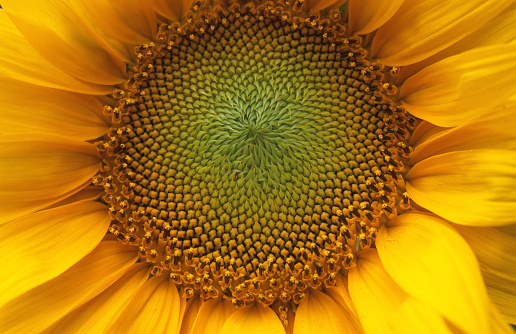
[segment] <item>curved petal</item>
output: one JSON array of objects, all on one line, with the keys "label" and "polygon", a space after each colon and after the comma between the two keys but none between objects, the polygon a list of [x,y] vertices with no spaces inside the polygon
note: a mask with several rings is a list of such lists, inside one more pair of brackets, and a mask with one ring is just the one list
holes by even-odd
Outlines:
[{"label": "curved petal", "polygon": [[[68,197],[63,200],[46,207],[46,209],[49,209],[58,207],[78,202],[83,202],[88,201],[86,202],[94,201],[98,199],[105,194],[103,188],[98,186],[93,186],[91,185],[86,187],[74,194]],[[107,210],[107,207],[105,205],[104,210]]]},{"label": "curved petal", "polygon": [[118,84],[125,81],[125,64],[119,60],[115,60],[93,37],[93,33],[80,23],[80,20],[72,10],[67,2],[60,1],[22,0],[3,0],[4,9],[14,24],[23,35],[42,56],[65,72],[81,80],[97,84],[108,85]]},{"label": "curved petal", "polygon": [[463,39],[430,57],[423,60],[417,63],[405,66],[401,69],[397,79],[398,82],[402,82],[407,78],[415,74],[425,67],[448,57],[476,48],[497,44],[510,43],[516,40],[516,3],[513,3],[510,7],[485,25],[484,27],[475,31]]},{"label": "curved petal", "polygon": [[5,10],[0,10],[0,34],[2,37],[2,43],[0,43],[0,76],[10,77],[25,82],[46,87],[56,88],[75,92],[91,94],[107,94],[113,92],[113,87],[84,82],[66,73],[51,63],[38,53],[34,48],[17,29],[13,24],[7,15]]},{"label": "curved petal", "polygon": [[478,260],[486,283],[488,292],[494,302],[505,316],[507,322],[516,323],[516,238],[506,234],[493,228],[475,227],[454,225],[454,227],[470,245]]},{"label": "curved petal", "polygon": [[5,222],[44,207],[61,200],[60,196],[80,189],[99,169],[100,158],[94,145],[62,137],[39,134],[32,134],[31,136],[7,135],[0,136],[0,176],[2,180],[0,184],[0,223]]},{"label": "curved petal", "polygon": [[358,254],[357,266],[350,269],[348,276],[349,292],[352,300],[366,333],[378,333],[386,330],[388,320],[394,312],[404,301],[408,296],[393,280],[385,270],[375,249],[368,249]]},{"label": "curved petal", "polygon": [[348,5],[349,11],[349,19],[348,26],[351,34],[367,34],[379,28],[391,18],[398,10],[405,0],[395,0],[391,1],[375,0],[350,0]]},{"label": "curved petal", "polygon": [[77,334],[100,333],[106,333],[111,326],[113,322],[119,315],[136,292],[147,279],[149,272],[149,267],[147,263],[140,263],[134,265],[121,277],[103,292],[88,302],[69,313],[45,331],[44,334],[57,333],[73,333]]},{"label": "curved petal", "polygon": [[186,307],[185,311],[184,316],[181,323],[181,328],[178,334],[188,334],[192,333],[193,326],[198,314],[203,301],[199,296],[195,296],[186,303]]},{"label": "curved petal", "polygon": [[372,44],[372,55],[384,64],[391,66],[404,66],[420,61],[440,51],[458,41],[478,29],[482,28],[485,24],[505,10],[512,2],[512,0],[464,0],[441,2],[433,0],[406,0],[394,16],[377,31]]},{"label": "curved petal", "polygon": [[137,254],[133,247],[123,246],[119,241],[103,241],[89,254],[62,274],[12,300],[0,307],[0,332],[7,334],[29,333],[39,333],[51,325],[74,309],[88,301],[106,289],[128,270],[136,262]]},{"label": "curved petal", "polygon": [[306,8],[311,11],[319,11],[330,7],[336,4],[340,0],[306,0],[305,3]]},{"label": "curved petal", "polygon": [[218,333],[226,321],[236,309],[230,301],[223,299],[214,299],[203,302],[201,306],[191,333],[200,334],[204,333],[208,334],[213,333]]},{"label": "curved petal", "polygon": [[415,147],[410,159],[410,164],[412,165],[429,157],[455,151],[461,151],[475,149],[503,149],[512,150],[516,149],[516,116],[516,103],[513,102],[508,105],[495,109],[488,113],[459,126],[448,130],[442,131],[428,139],[420,143]]},{"label": "curved petal", "polygon": [[105,205],[92,202],[86,202],[67,205],[48,210],[42,211],[11,221],[0,228],[0,276],[2,280],[0,287],[0,296],[2,296],[2,302],[6,302],[39,285],[59,275],[77,262],[97,246],[105,234],[110,222]]},{"label": "curved petal", "polygon": [[[474,49],[449,58],[429,66],[405,81],[400,90],[400,98],[404,107],[413,115],[437,125],[446,127],[459,125],[467,120],[480,114],[484,114],[486,110],[505,103],[516,93],[516,87],[513,83],[516,79],[516,44],[503,44]],[[484,84],[489,81],[489,85]]]},{"label": "curved petal", "polygon": [[259,334],[263,333],[274,334],[285,334],[284,328],[280,320],[273,310],[268,307],[264,307],[256,304],[245,307],[234,312],[231,315],[226,321],[218,334],[239,334],[243,333],[250,334]]},{"label": "curved petal", "polygon": [[386,271],[400,287],[413,297],[439,312],[456,326],[465,332],[472,333],[488,333],[490,324],[488,305],[488,299],[477,262],[473,253],[462,237],[456,232],[443,220],[435,216],[421,213],[406,213],[395,218],[380,229],[376,242],[378,253]]},{"label": "curved petal", "polygon": [[410,334],[414,333],[423,334],[432,334],[436,333],[443,334],[448,334],[457,333],[449,328],[441,315],[429,306],[413,298],[409,297],[393,312],[387,320],[386,332],[391,332],[399,334]]},{"label": "curved petal", "polygon": [[183,16],[189,11],[193,4],[194,0],[177,0],[173,2],[166,0],[149,0],[150,4],[157,13],[173,21],[180,21]]},{"label": "curved petal", "polygon": [[80,140],[91,140],[99,137],[106,133],[109,127],[98,115],[95,109],[102,110],[102,105],[92,96],[85,95],[33,85],[10,79],[1,79],[0,84],[0,126],[2,134],[19,133],[40,132],[64,136]]},{"label": "curved petal", "polygon": [[113,333],[175,333],[180,323],[181,310],[181,304],[186,302],[179,294],[175,285],[171,280],[158,277],[152,277],[145,282],[131,300],[126,304],[126,308],[118,317],[108,332]]},{"label": "curved petal", "polygon": [[317,290],[310,290],[300,304],[296,312],[294,323],[294,334],[317,333],[335,334],[346,333],[361,333],[359,325],[352,323],[349,319],[348,315],[344,313],[340,307],[328,296],[324,293]]},{"label": "curved petal", "polygon": [[513,182],[516,177],[516,152],[503,150],[468,150],[447,153],[431,157],[415,164],[408,173],[406,177],[406,189],[415,203],[437,214],[446,219],[458,224],[480,226],[495,226],[511,224],[514,222],[513,214],[516,209],[516,189]]}]

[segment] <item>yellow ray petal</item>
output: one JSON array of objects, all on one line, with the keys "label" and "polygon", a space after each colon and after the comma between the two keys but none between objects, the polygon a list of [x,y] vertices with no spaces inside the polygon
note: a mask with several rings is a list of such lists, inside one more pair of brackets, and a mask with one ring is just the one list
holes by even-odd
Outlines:
[{"label": "yellow ray petal", "polygon": [[305,0],[305,8],[312,11],[319,11],[324,9],[330,7],[340,1],[338,0]]},{"label": "yellow ray petal", "polygon": [[[349,294],[348,281],[348,277],[343,275],[344,274],[338,274],[336,279],[336,283],[335,288],[339,293],[344,301],[347,307],[352,313],[356,315],[356,310]],[[331,298],[335,300],[334,296]]]},{"label": "yellow ray petal", "polygon": [[432,137],[439,134],[442,131],[449,128],[439,127],[431,123],[426,121],[422,121],[415,129],[411,137],[409,142],[410,146],[414,147],[422,143]]},{"label": "yellow ray petal", "polygon": [[104,85],[111,85],[120,83],[125,80],[125,64],[115,59],[95,40],[91,31],[81,24],[80,20],[72,10],[67,2],[57,1],[10,0],[5,0],[2,4],[5,11],[18,29],[42,56],[65,72],[81,80]]},{"label": "yellow ray petal", "polygon": [[294,334],[321,333],[329,334],[352,333],[361,333],[357,329],[357,325],[350,322],[348,317],[336,303],[328,296],[322,292],[316,290],[312,290],[306,294],[305,299],[299,305],[294,322]]},{"label": "yellow ray petal", "polygon": [[349,294],[346,296],[342,291],[335,287],[329,287],[324,290],[326,295],[330,297],[341,310],[346,317],[349,323],[353,324],[354,328],[353,327],[353,332],[360,333],[365,331],[360,325],[360,321],[355,310],[354,306],[349,298]]},{"label": "yellow ray petal", "polygon": [[6,13],[6,10],[0,10],[0,34],[2,37],[2,43],[0,43],[0,75],[6,77],[11,77],[22,81],[41,86],[62,89],[81,93],[96,94],[107,94],[113,91],[113,87],[84,82],[64,72],[60,69],[41,56],[27,40],[21,34],[12,23]]},{"label": "yellow ray petal", "polygon": [[[514,334],[514,330],[504,319],[497,308],[494,306],[492,302],[490,303],[491,317],[491,328],[490,333],[510,334]],[[515,322],[509,322],[513,324]]]},{"label": "yellow ray petal", "polygon": [[357,266],[350,269],[348,276],[349,292],[352,300],[366,333],[378,333],[386,330],[387,321],[393,313],[403,302],[407,298],[407,294],[396,284],[384,269],[376,250],[370,249],[359,253],[358,257]]},{"label": "yellow ray petal", "polygon": [[350,29],[350,33],[359,34],[367,34],[377,29],[390,19],[404,2],[404,0],[385,1],[379,0],[350,0],[348,5],[349,11],[349,21],[348,25]]},{"label": "yellow ray petal", "polygon": [[478,260],[486,283],[488,292],[494,302],[506,318],[507,322],[516,323],[516,238],[502,232],[493,228],[475,227],[454,225],[454,227],[470,245]]},{"label": "yellow ray petal", "polygon": [[121,313],[108,332],[113,333],[176,333],[180,320],[180,315],[181,303],[187,303],[184,299],[179,296],[177,289],[172,280],[160,277],[152,277],[144,283],[137,293],[127,304],[126,309]]},{"label": "yellow ray petal", "polygon": [[140,286],[146,281],[149,271],[149,266],[145,263],[140,263],[134,265],[121,277],[103,292],[88,302],[68,314],[42,333],[48,334],[53,333],[72,333],[77,334],[102,333],[106,333],[115,320],[125,308]]},{"label": "yellow ray petal", "polygon": [[509,150],[516,149],[516,116],[516,103],[514,103],[495,109],[488,113],[459,126],[439,133],[415,147],[410,160],[411,165],[423,160],[431,156],[456,151],[461,151],[475,149],[505,149]]},{"label": "yellow ray petal", "polygon": [[97,186],[90,185],[63,200],[56,203],[45,208],[45,209],[49,209],[58,207],[78,202],[90,202],[98,199],[105,194],[103,189]]},{"label": "yellow ray petal", "polygon": [[173,21],[179,21],[188,11],[192,6],[194,0],[177,0],[173,2],[166,0],[149,0],[154,10],[159,14]]},{"label": "yellow ray petal", "polygon": [[[456,333],[448,327],[442,316],[436,311],[427,305],[413,298],[408,297],[396,310],[393,310],[387,321],[386,332],[391,332],[399,334],[410,334],[414,333],[423,334],[434,334],[436,333],[443,334],[450,333],[448,334]],[[379,332],[371,332],[375,334]]]},{"label": "yellow ray petal", "polygon": [[12,221],[0,227],[0,264],[0,275],[2,282],[0,289],[1,302],[4,303],[25,292],[59,275],[73,265],[96,247],[106,233],[110,220],[106,210],[106,206],[99,203],[88,202],[84,203],[77,203],[39,212]]},{"label": "yellow ray petal", "polygon": [[437,311],[466,333],[487,333],[489,326],[489,311],[487,307],[488,299],[477,262],[473,253],[464,239],[443,220],[433,215],[420,213],[406,213],[395,218],[380,229],[376,242],[378,253],[386,271],[400,287],[410,295]]},{"label": "yellow ray petal", "polygon": [[509,43],[516,40],[516,3],[514,3],[498,16],[481,28],[475,31],[463,39],[430,57],[411,65],[402,67],[398,77],[399,82],[403,82],[407,78],[413,75],[425,67],[446,58],[474,48],[497,44]]},{"label": "yellow ray petal", "polygon": [[192,333],[192,330],[200,308],[203,301],[200,297],[196,296],[190,299],[187,303],[185,311],[184,316],[181,323],[181,328],[178,334],[188,334]]},{"label": "yellow ray petal", "polygon": [[74,309],[101,293],[127,271],[129,267],[133,265],[137,257],[133,247],[123,246],[119,241],[103,241],[87,256],[59,276],[29,291],[0,307],[0,332],[5,334],[32,333],[39,333],[67,314]]},{"label": "yellow ray petal", "polygon": [[203,302],[202,304],[192,330],[192,334],[201,334],[218,333],[228,318],[236,309],[230,301],[223,299],[214,299]]},{"label": "yellow ray petal", "polygon": [[433,0],[406,0],[393,17],[379,29],[374,38],[372,46],[372,56],[376,58],[381,62],[390,66],[404,66],[420,61],[440,51],[449,46],[480,28],[503,11],[511,4],[513,0],[464,0],[441,2]]},{"label": "yellow ray petal", "polygon": [[251,305],[233,312],[232,314],[226,321],[218,334],[239,334],[243,333],[250,334],[260,334],[264,333],[271,334],[285,334],[284,328],[279,318],[270,308],[259,305]]},{"label": "yellow ray petal", "polygon": [[94,110],[102,110],[102,106],[95,97],[33,85],[10,79],[1,79],[0,84],[0,126],[3,134],[37,132],[55,134],[81,140],[90,140],[100,137],[110,128],[98,115]]},{"label": "yellow ray petal", "polygon": [[400,98],[403,104],[411,114],[437,125],[446,127],[459,125],[468,119],[484,113],[488,109],[506,103],[516,91],[516,87],[513,83],[516,79],[516,44],[503,44],[474,49],[445,59],[428,67],[405,81],[400,90]]},{"label": "yellow ray petal", "polygon": [[512,215],[516,209],[516,189],[512,183],[516,175],[516,152],[504,150],[470,150],[447,153],[431,157],[415,164],[406,176],[407,183],[406,187],[409,194],[415,203],[457,224],[481,226],[499,226],[513,223],[514,219]]},{"label": "yellow ray petal", "polygon": [[[0,184],[0,223],[8,221],[27,213],[33,212],[34,208],[42,208],[60,200],[59,196],[78,190],[95,174],[99,167],[100,159],[94,145],[62,137],[39,134],[33,134],[29,136],[11,135],[0,135],[0,176],[2,180]],[[16,202],[16,206],[10,206]],[[24,206],[25,201],[28,205]]]},{"label": "yellow ray petal", "polygon": [[103,0],[79,0],[73,3],[75,13],[86,23],[113,49],[116,54],[120,54],[124,60],[129,61],[134,58],[134,46],[146,43],[154,39],[157,31],[157,22],[156,15],[149,2],[144,0],[115,0],[111,1]]}]

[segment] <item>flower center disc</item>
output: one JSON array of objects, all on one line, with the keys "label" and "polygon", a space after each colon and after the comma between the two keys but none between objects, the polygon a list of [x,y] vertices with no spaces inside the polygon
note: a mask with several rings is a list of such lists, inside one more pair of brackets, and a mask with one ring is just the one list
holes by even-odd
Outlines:
[{"label": "flower center disc", "polygon": [[295,7],[275,5],[216,7],[205,10],[196,6],[188,16],[188,24],[161,25],[157,41],[137,48],[140,66],[124,90],[114,92],[121,105],[116,108],[106,107],[105,111],[117,125],[97,145],[103,156],[102,172],[93,181],[104,187],[113,222],[110,231],[122,241],[138,247],[141,260],[153,263],[152,275],[168,274],[188,298],[198,293],[204,299],[223,296],[239,307],[256,300],[265,305],[299,303],[305,289],[334,286],[337,271],[351,267],[356,252],[373,244],[379,224],[406,204],[396,187],[402,167],[400,159],[408,131],[403,129],[412,122],[387,96],[393,86],[383,83],[384,69],[367,61],[358,37],[346,38],[337,11],[332,19],[301,18]]}]

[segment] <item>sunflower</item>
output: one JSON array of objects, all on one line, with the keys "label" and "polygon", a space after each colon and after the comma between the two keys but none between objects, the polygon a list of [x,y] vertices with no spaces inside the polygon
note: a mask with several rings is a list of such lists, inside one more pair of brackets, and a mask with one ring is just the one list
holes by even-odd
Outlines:
[{"label": "sunflower", "polygon": [[251,0],[77,0],[55,1],[3,0],[0,9],[1,58],[0,103],[0,259],[0,332],[5,333],[487,333],[512,333],[508,323],[516,323],[516,168],[516,2],[512,0],[392,0]]}]

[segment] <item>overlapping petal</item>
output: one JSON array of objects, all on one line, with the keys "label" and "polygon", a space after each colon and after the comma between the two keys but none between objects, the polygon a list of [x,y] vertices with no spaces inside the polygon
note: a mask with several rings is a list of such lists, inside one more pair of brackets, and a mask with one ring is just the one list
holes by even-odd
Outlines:
[{"label": "overlapping petal", "polygon": [[218,333],[226,321],[236,309],[230,301],[223,299],[212,299],[202,303],[191,333],[200,334]]},{"label": "overlapping petal", "polygon": [[30,290],[0,307],[0,332],[7,334],[13,334],[24,333],[28,334],[41,332],[58,320],[76,308],[98,295],[125,273],[136,261],[137,255],[133,247],[124,246],[119,241],[103,241],[89,254],[62,274],[49,281]]},{"label": "overlapping petal", "polygon": [[392,220],[380,229],[376,242],[378,253],[386,271],[400,287],[410,295],[438,312],[463,331],[470,333],[488,333],[491,325],[489,303],[478,265],[473,253],[464,239],[443,220],[433,215],[420,213],[405,213]]},{"label": "overlapping petal", "polygon": [[259,304],[255,304],[243,308],[236,311],[231,314],[222,327],[219,334],[238,334],[242,333],[251,334],[260,334],[264,333],[273,334],[285,334],[285,330],[279,318],[269,307],[265,307]]},{"label": "overlapping petal", "polygon": [[480,226],[497,226],[511,224],[515,221],[511,215],[516,209],[516,189],[513,182],[516,177],[516,151],[481,149],[450,152],[431,157],[415,164],[408,173],[406,177],[406,189],[415,203],[457,224]]},{"label": "overlapping petal", "polygon": [[155,11],[159,14],[173,21],[180,21],[183,16],[191,9],[194,0],[177,0],[173,2],[166,0],[149,0],[150,3]]},{"label": "overlapping petal", "polygon": [[398,11],[399,7],[403,4],[404,0],[385,1],[379,0],[350,0],[348,5],[349,17],[349,21],[348,25],[351,33],[359,34],[367,34],[379,28],[386,22]]}]

